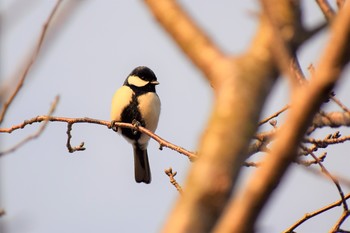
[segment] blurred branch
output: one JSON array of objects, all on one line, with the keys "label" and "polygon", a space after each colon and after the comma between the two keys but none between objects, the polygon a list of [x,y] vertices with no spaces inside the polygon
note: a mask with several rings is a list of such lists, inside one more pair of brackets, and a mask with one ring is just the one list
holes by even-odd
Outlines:
[{"label": "blurred branch", "polygon": [[[330,95],[330,99],[340,107],[343,111],[349,113],[350,115],[350,110],[338,99],[336,98],[334,93],[332,92]],[[308,67],[308,69],[312,77],[315,73],[315,69],[313,65],[314,64],[310,64]]]},{"label": "blurred branch", "polygon": [[48,30],[55,15],[60,5],[63,1],[61,0],[57,0],[57,1],[48,18],[44,24],[40,35],[36,46],[22,74],[20,75],[19,82],[16,87],[14,91],[10,96],[4,103],[0,112],[0,124],[2,123],[4,118],[7,111],[7,110],[15,98],[22,87],[27,76],[32,66],[36,60],[41,49]]},{"label": "blurred branch", "polygon": [[0,217],[4,216],[6,213],[4,209],[0,208]]},{"label": "blurred branch", "polygon": [[[265,157],[260,167],[248,182],[243,191],[237,195],[228,208],[226,214],[223,219],[220,230],[214,232],[241,232],[243,231],[252,232],[255,226],[256,220],[270,196],[278,185],[289,166],[296,158],[298,154],[297,149],[303,136],[308,128],[319,108],[327,97],[339,78],[342,71],[349,60],[350,40],[350,4],[345,4],[343,8],[334,20],[332,25],[331,36],[326,48],[321,57],[318,68],[314,76],[308,84],[302,86],[293,93],[292,107],[289,113],[285,124],[277,131],[275,144],[269,155]],[[269,4],[273,4],[277,5],[279,1],[269,1]]]},{"label": "blurred branch", "polygon": [[324,15],[327,20],[327,21],[331,21],[335,16],[336,15],[334,10],[333,10],[331,6],[328,2],[327,0],[316,0],[316,1]]},{"label": "blurred branch", "polygon": [[41,115],[43,116],[38,116],[25,121],[21,124],[15,125],[9,128],[0,128],[0,133],[11,133],[16,130],[22,129],[28,125],[35,123],[39,123],[44,121],[46,122],[50,121],[51,122],[64,122],[68,124],[68,128],[67,133],[68,137],[67,142],[67,147],[70,153],[77,151],[83,150],[84,143],[82,142],[78,147],[72,147],[70,143],[71,135],[71,128],[73,124],[82,123],[87,123],[94,124],[103,125],[114,130],[118,127],[124,128],[128,128],[136,130],[149,136],[159,143],[161,147],[167,147],[182,154],[186,156],[191,160],[195,160],[197,157],[197,155],[165,140],[160,137],[149,130],[141,126],[134,125],[129,123],[105,121],[91,118],[75,118],[59,117],[47,115]]},{"label": "blurred branch", "polygon": [[226,59],[224,55],[199,26],[195,24],[193,19],[191,19],[181,7],[174,0],[164,0],[160,1],[156,0],[145,0],[145,2],[154,16],[172,38],[189,58],[201,71],[205,73],[210,82],[214,87],[217,80],[220,76],[216,76],[211,74],[217,70],[215,66],[217,60],[224,60]]},{"label": "blurred branch", "polygon": [[309,133],[313,132],[316,128],[329,127],[335,128],[336,127],[346,126],[350,126],[350,113],[346,112],[330,112],[326,114],[322,113],[320,113],[316,114],[312,122],[312,124],[309,128],[307,132],[308,133]]},{"label": "blurred branch", "polygon": [[[333,177],[339,181],[342,185],[348,187],[346,188],[350,188],[350,181],[349,177],[345,177],[341,175],[336,175],[332,174]],[[318,170],[314,167],[311,167],[304,170],[306,171],[316,175],[324,178],[326,176],[322,175],[322,172]],[[323,153],[322,155],[317,158],[322,161],[322,159]],[[325,152],[324,154],[326,154]]]},{"label": "blurred branch", "polygon": [[272,1],[261,1],[262,6],[267,19],[271,26],[273,33],[273,42],[274,46],[271,46],[271,50],[275,58],[275,62],[279,67],[281,73],[286,73],[289,78],[292,88],[299,84],[303,84],[304,80],[303,75],[300,75],[301,69],[298,61],[296,57],[296,51],[298,47],[297,40],[305,31],[301,23],[301,10],[299,1],[287,1],[283,4],[273,4]]},{"label": "blurred branch", "polygon": [[270,49],[272,36],[271,29],[266,23],[266,19],[263,19],[258,31],[246,53],[235,57],[226,56],[220,50],[199,27],[174,0],[146,0],[145,2],[159,23],[163,27],[192,62],[203,72],[213,88],[215,98],[212,112],[207,126],[202,135],[199,145],[198,154],[200,158],[192,165],[184,185],[185,195],[180,196],[163,228],[163,232],[208,232],[212,229],[224,208],[238,179],[239,172],[248,155],[248,146],[257,128],[257,124],[264,101],[278,76],[277,70],[272,60]]},{"label": "blurred branch", "polygon": [[338,9],[341,9],[343,6],[346,0],[336,0],[337,5]]}]

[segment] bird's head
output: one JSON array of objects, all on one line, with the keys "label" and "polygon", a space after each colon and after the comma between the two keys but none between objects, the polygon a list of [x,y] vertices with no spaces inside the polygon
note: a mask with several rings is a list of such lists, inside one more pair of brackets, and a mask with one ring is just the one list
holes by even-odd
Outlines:
[{"label": "bird's head", "polygon": [[159,83],[156,76],[152,70],[145,66],[140,66],[138,67],[137,67],[130,73],[125,82],[124,85],[126,85],[138,87],[140,88],[148,86],[154,86],[159,84]]}]

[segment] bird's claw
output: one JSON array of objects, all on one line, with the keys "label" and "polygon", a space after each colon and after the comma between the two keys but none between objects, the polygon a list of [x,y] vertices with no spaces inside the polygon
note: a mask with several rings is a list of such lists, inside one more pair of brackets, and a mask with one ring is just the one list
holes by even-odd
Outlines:
[{"label": "bird's claw", "polygon": [[110,124],[112,130],[116,132],[118,132],[118,127],[115,123],[118,121],[112,120]]},{"label": "bird's claw", "polygon": [[135,119],[132,121],[132,125],[136,128],[134,130],[133,128],[133,133],[135,136],[138,132],[138,130],[137,130],[140,125],[141,127],[141,123]]}]

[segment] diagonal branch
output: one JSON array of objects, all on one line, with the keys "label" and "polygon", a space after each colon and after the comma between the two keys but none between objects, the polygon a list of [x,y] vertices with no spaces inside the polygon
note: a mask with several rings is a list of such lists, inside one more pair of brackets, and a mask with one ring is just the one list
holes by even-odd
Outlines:
[{"label": "diagonal branch", "polygon": [[329,21],[333,20],[336,14],[335,13],[335,12],[329,3],[328,0],[316,0],[316,1],[324,15],[327,20],[328,21]]},{"label": "diagonal branch", "polygon": [[[304,217],[300,219],[291,226],[286,230],[285,229],[284,233],[293,233],[296,228],[308,220],[331,209],[336,207],[342,205],[343,201],[341,198],[340,200],[339,200],[324,207],[311,213],[307,213]],[[345,201],[346,200],[350,198],[350,193],[346,195],[344,197]]]},{"label": "diagonal branch", "polygon": [[27,76],[32,66],[36,60],[42,47],[45,38],[48,30],[55,15],[59,7],[63,1],[62,0],[58,0],[55,5],[50,14],[47,20],[44,24],[40,35],[36,46],[33,53],[30,58],[30,59],[26,65],[24,70],[21,74],[19,79],[19,83],[17,85],[15,90],[5,102],[2,107],[0,114],[0,124],[2,123],[4,118],[7,111],[7,110],[15,98],[22,87]]},{"label": "diagonal branch", "polygon": [[319,108],[327,97],[337,81],[345,65],[349,60],[350,45],[348,42],[350,39],[350,4],[345,4],[339,14],[334,20],[332,25],[331,36],[329,41],[319,63],[319,67],[309,84],[302,87],[297,92],[293,93],[292,108],[285,123],[277,133],[275,145],[271,151],[270,155],[266,156],[261,166],[247,183],[246,187],[232,202],[228,208],[228,212],[220,225],[222,231],[229,228],[231,232],[242,232],[247,226],[251,226],[250,231],[254,228],[256,220],[272,193],[278,185],[289,166],[297,158],[297,149],[308,127]]},{"label": "diagonal branch", "polygon": [[257,124],[263,104],[278,74],[269,52],[272,38],[270,28],[263,19],[258,31],[246,53],[236,57],[225,56],[217,47],[174,0],[145,0],[146,3],[157,20],[194,64],[201,70],[214,89],[215,98],[212,112],[207,126],[202,135],[198,148],[199,159],[192,165],[184,186],[186,195],[181,195],[175,205],[163,229],[164,232],[208,232],[215,224],[226,204],[236,183],[241,168],[247,156],[249,144],[257,128]]},{"label": "diagonal branch", "polygon": [[189,15],[186,14],[185,10],[180,7],[174,0],[145,0],[145,3],[158,21],[171,36],[177,44],[188,57],[206,76],[212,85],[215,86],[216,80],[214,80],[221,76],[216,76],[212,74],[216,70],[215,65],[217,60],[224,60],[226,59],[224,55],[198,25],[196,25]]},{"label": "diagonal branch", "polygon": [[341,198],[344,211],[347,212],[348,210],[348,206],[346,200],[344,196],[344,193],[341,187],[339,182],[326,168],[313,152],[308,150],[306,147],[302,146],[301,147],[301,148],[309,153],[314,159],[320,167],[322,172],[323,173],[329,178],[330,178],[335,185],[338,190],[339,194]]}]

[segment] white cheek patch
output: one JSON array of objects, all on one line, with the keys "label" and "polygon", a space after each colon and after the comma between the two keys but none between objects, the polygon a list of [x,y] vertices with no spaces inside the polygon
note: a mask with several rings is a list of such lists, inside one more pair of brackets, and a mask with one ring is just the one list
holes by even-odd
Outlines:
[{"label": "white cheek patch", "polygon": [[140,77],[136,76],[130,76],[129,75],[128,80],[129,85],[133,85],[138,87],[142,87],[147,85],[150,82],[141,79]]},{"label": "white cheek patch", "polygon": [[133,92],[130,88],[126,86],[123,86],[117,90],[114,95],[112,101],[110,117],[111,117],[111,120],[120,121],[121,121],[121,114],[125,107],[129,104],[132,99]]}]

